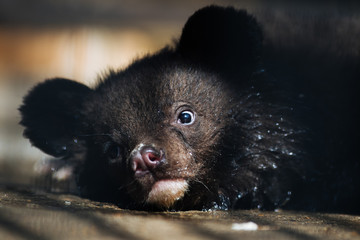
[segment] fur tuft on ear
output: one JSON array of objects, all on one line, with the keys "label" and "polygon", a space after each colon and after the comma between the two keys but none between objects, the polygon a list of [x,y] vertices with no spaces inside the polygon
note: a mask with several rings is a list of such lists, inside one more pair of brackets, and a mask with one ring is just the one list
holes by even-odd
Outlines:
[{"label": "fur tuft on ear", "polygon": [[23,104],[19,109],[22,117],[21,124],[25,127],[24,136],[30,139],[31,143],[46,153],[58,157],[69,155],[74,144],[73,139],[79,133],[80,117],[80,110],[83,101],[92,90],[86,86],[71,80],[57,78],[48,80],[34,87],[24,99]]},{"label": "fur tuft on ear", "polygon": [[184,26],[180,40],[177,46],[177,50],[182,56],[199,63],[203,63],[207,67],[226,76],[247,76],[256,71],[260,61],[262,49],[262,32],[256,20],[244,10],[236,10],[230,7],[226,8],[215,6],[209,6],[199,10],[192,15]]}]

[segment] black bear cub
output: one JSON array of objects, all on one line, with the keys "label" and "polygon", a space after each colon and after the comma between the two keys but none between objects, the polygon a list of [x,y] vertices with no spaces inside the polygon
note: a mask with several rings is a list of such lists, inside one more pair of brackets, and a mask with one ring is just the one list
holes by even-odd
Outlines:
[{"label": "black bear cub", "polygon": [[71,80],[57,78],[48,80],[38,85],[26,96],[20,109],[25,137],[29,138],[32,144],[48,154],[62,158],[59,169],[68,166],[73,171],[81,195],[96,200],[115,202],[121,207],[133,209],[164,210],[251,208],[272,209],[281,207],[289,200],[294,187],[302,176],[302,161],[306,155],[302,149],[303,129],[292,120],[292,107],[282,105],[277,93],[273,92],[263,75],[261,67],[262,33],[255,19],[243,10],[211,6],[198,10],[185,24],[180,38],[174,46],[166,47],[157,53],[135,61],[125,69],[118,71],[109,71],[93,89]]}]

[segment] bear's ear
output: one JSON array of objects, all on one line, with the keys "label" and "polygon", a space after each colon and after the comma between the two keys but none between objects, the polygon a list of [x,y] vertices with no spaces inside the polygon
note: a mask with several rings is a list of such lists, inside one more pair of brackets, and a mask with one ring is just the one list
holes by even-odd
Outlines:
[{"label": "bear's ear", "polygon": [[19,109],[22,119],[20,123],[25,127],[24,136],[30,139],[31,143],[46,153],[56,157],[65,156],[69,154],[74,143],[74,137],[79,133],[80,119],[80,109],[84,99],[93,91],[85,85],[69,80],[56,78],[44,82],[34,87],[24,99],[23,104]]},{"label": "bear's ear", "polygon": [[256,20],[244,10],[236,10],[230,7],[226,8],[215,6],[210,6],[201,9],[194,13],[188,20],[184,27],[178,44],[176,49],[182,56],[223,74],[233,76],[246,75],[251,74],[256,71],[259,64],[262,46],[262,32]]}]

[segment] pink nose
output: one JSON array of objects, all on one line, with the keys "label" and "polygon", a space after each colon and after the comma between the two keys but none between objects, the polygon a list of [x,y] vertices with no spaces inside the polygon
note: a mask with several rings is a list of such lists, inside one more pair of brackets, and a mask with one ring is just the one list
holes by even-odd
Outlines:
[{"label": "pink nose", "polygon": [[136,176],[141,176],[156,168],[159,164],[165,161],[164,154],[163,150],[157,151],[155,148],[147,146],[143,146],[138,150],[135,151],[131,160],[132,162],[132,169],[134,172]]}]

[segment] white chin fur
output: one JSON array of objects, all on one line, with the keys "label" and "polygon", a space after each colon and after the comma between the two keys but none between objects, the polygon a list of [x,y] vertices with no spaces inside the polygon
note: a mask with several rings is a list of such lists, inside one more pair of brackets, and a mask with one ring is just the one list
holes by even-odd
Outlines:
[{"label": "white chin fur", "polygon": [[160,207],[168,208],[172,206],[175,202],[183,197],[188,188],[188,183],[183,179],[170,179],[168,180],[161,180],[156,182],[153,186],[150,192],[146,201],[146,202],[150,204],[154,204]]}]

